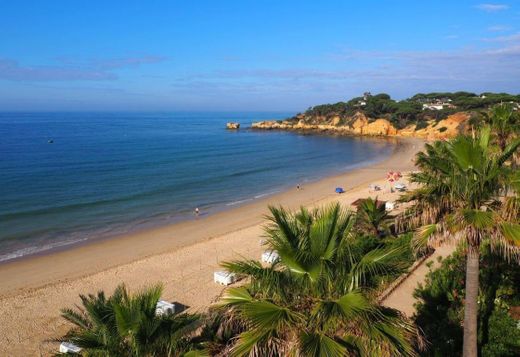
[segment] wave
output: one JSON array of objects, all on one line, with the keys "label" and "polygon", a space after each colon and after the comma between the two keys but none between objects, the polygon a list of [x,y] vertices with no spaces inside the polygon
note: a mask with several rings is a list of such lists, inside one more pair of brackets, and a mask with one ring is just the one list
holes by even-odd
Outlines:
[{"label": "wave", "polygon": [[230,202],[225,205],[227,206],[233,206],[248,202],[261,198],[275,194],[279,192],[281,192],[281,190],[271,190],[273,191],[266,192],[259,194],[256,195],[251,198],[248,198],[240,200]]},{"label": "wave", "polygon": [[231,202],[226,204],[226,206],[232,206],[244,203],[249,202],[253,200],[253,198],[247,198],[249,199],[245,199]]},{"label": "wave", "polygon": [[51,243],[46,244],[41,246],[33,246],[20,249],[14,251],[0,256],[0,262],[6,261],[14,259],[23,257],[29,255],[37,254],[43,252],[65,246],[79,243],[88,239],[87,236],[83,238],[66,241],[62,241]]},{"label": "wave", "polygon": [[275,190],[267,192],[260,194],[259,194],[253,197],[256,199],[272,195],[276,193],[278,193],[282,191],[280,190]]}]

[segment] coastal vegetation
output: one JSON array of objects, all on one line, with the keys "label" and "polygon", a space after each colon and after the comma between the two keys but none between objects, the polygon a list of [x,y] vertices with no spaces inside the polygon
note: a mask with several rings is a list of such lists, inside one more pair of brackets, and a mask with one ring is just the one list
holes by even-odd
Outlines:
[{"label": "coastal vegetation", "polygon": [[366,93],[361,97],[356,97],[344,102],[340,102],[333,104],[324,104],[311,107],[302,114],[297,115],[289,120],[298,120],[302,117],[313,118],[328,118],[338,116],[344,119],[352,116],[359,111],[372,120],[383,118],[388,119],[398,130],[412,124],[424,127],[431,120],[439,121],[457,112],[469,111],[478,116],[482,112],[497,104],[508,103],[516,106],[520,101],[520,95],[513,95],[505,93],[483,93],[479,95],[467,92],[443,93],[420,93],[403,100],[395,100],[385,93],[373,95]]},{"label": "coastal vegetation", "polygon": [[253,129],[270,129],[329,132],[339,134],[373,136],[400,136],[425,138],[431,140],[452,138],[459,134],[467,134],[495,115],[490,113],[492,108],[497,107],[503,108],[504,112],[518,112],[520,108],[520,96],[501,93],[483,93],[479,95],[467,92],[439,93],[417,94],[410,98],[402,100],[394,100],[388,94],[382,93],[374,95],[366,93],[361,97],[357,97],[344,102],[314,106],[286,120],[256,122],[251,125]]},{"label": "coastal vegetation", "polygon": [[[519,317],[518,305],[520,307],[520,265],[508,263],[491,250],[489,246],[483,246],[480,258],[480,279],[478,322],[479,330],[478,337],[479,355],[486,357],[511,357],[520,355],[520,330],[517,326]],[[427,350],[423,352],[423,356],[462,356],[463,340],[463,332],[465,276],[465,252],[461,249],[453,255],[443,260],[440,269],[430,271],[425,283],[417,288],[415,295],[417,300],[415,322],[424,333],[429,343]]]},{"label": "coastal vegetation", "polygon": [[67,333],[60,341],[71,342],[82,349],[81,355],[88,356],[179,356],[191,351],[190,355],[196,356],[196,345],[191,337],[192,333],[198,326],[199,316],[192,314],[160,315],[156,313],[156,305],[160,298],[163,288],[159,286],[154,286],[131,295],[124,285],[119,285],[110,297],[106,297],[105,293],[101,291],[96,294],[80,295],[82,306],[75,309],[62,309],[62,316],[74,326]]},{"label": "coastal vegetation", "polygon": [[[494,106],[477,118],[470,133],[447,140],[428,143],[416,157],[417,170],[408,177],[417,187],[399,198],[405,209],[396,216],[389,215],[376,199],[363,200],[355,213],[336,204],[311,210],[303,208],[293,213],[281,207],[271,207],[265,231],[265,248],[278,254],[278,260],[268,264],[246,258],[222,263],[223,268],[241,278],[241,283],[226,290],[209,311],[201,315],[185,314],[157,316],[154,308],[162,292],[159,286],[131,296],[123,285],[108,299],[102,291],[96,295],[81,296],[81,310],[63,310],[63,316],[74,325],[62,340],[72,342],[83,349],[80,354],[90,356],[287,356],[417,356],[462,355],[466,357],[516,356],[520,348],[520,330],[517,323],[520,307],[520,173],[518,166],[520,139],[519,114],[510,104]],[[411,320],[398,311],[381,305],[378,298],[390,284],[409,269],[417,258],[428,254],[441,244],[458,244],[457,252],[443,261],[439,269],[430,271],[424,284],[415,289],[416,313]],[[441,94],[454,102],[479,97],[465,93]],[[383,95],[375,99],[382,103],[390,99]],[[421,95],[417,100],[430,100],[429,95]]]},{"label": "coastal vegetation", "polygon": [[[477,332],[480,252],[482,245],[488,244],[505,259],[517,262],[520,261],[518,246],[520,235],[518,195],[518,172],[505,165],[520,145],[520,139],[515,139],[502,150],[493,145],[491,141],[491,127],[484,127],[476,137],[460,136],[448,142],[440,141],[433,144],[426,144],[426,150],[418,155],[416,163],[420,171],[411,175],[410,181],[421,184],[420,188],[404,196],[401,200],[416,202],[401,218],[405,223],[418,230],[413,243],[417,249],[451,240],[460,240],[466,252],[466,275],[464,317],[464,356],[475,356],[477,352]],[[507,191],[513,194],[506,195]]]},{"label": "coastal vegetation", "polygon": [[248,284],[244,287],[228,289],[222,298],[220,304],[225,313],[238,320],[245,327],[229,350],[231,355],[274,356],[298,355],[305,356],[377,355],[386,356],[412,356],[416,354],[411,342],[419,336],[414,326],[397,311],[377,305],[374,301],[374,292],[385,279],[401,272],[405,267],[401,258],[410,247],[401,240],[384,243],[376,241],[368,244],[354,234],[355,215],[336,205],[312,211],[302,209],[293,215],[281,208],[271,208],[271,224],[267,229],[267,247],[277,252],[280,257],[279,261],[265,268],[253,260],[227,262],[222,265],[228,270],[248,278]]}]

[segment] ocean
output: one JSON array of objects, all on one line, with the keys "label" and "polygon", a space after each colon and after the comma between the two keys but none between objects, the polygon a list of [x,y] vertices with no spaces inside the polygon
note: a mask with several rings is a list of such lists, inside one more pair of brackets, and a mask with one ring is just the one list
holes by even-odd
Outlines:
[{"label": "ocean", "polygon": [[[302,134],[276,131],[255,131],[247,128],[252,121],[285,118],[294,113],[187,113],[0,113],[0,262],[58,248],[92,239],[108,237],[194,218],[194,208],[199,207],[202,216],[238,206],[301,184],[380,160],[390,155],[393,143],[360,138]],[[238,121],[243,125],[239,131],[225,130],[227,121]]]}]

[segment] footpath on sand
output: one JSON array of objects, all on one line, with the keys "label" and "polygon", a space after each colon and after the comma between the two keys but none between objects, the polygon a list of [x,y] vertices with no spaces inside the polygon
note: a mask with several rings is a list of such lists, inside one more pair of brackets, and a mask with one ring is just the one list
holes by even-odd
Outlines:
[{"label": "footpath on sand", "polygon": [[424,260],[420,261],[412,266],[408,273],[405,274],[397,280],[395,285],[393,285],[381,295],[380,303],[385,306],[396,309],[404,313],[407,317],[411,317],[415,311],[415,305],[416,300],[413,295],[414,291],[417,287],[419,283],[424,283],[427,275],[430,270],[429,265],[432,264],[431,268],[435,269],[440,266],[439,259],[440,257],[445,258],[452,254],[456,249],[456,245],[443,245],[435,249],[434,253]]}]

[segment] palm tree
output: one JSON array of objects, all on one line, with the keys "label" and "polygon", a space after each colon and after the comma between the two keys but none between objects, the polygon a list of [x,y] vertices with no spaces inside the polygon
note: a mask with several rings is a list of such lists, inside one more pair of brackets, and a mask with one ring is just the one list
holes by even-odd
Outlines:
[{"label": "palm tree", "polygon": [[479,278],[479,257],[481,244],[487,240],[493,249],[499,251],[508,259],[519,259],[520,229],[518,221],[520,211],[519,205],[510,203],[519,201],[516,197],[500,197],[512,187],[512,174],[517,175],[504,164],[520,146],[520,139],[500,150],[490,143],[491,128],[487,127],[481,130],[478,138],[460,136],[448,142],[438,142],[426,145],[426,150],[417,156],[416,163],[421,172],[411,175],[411,181],[421,184],[421,187],[404,197],[403,201],[415,201],[415,205],[401,217],[401,222],[405,222],[412,227],[419,227],[415,242],[417,247],[436,245],[446,240],[457,240],[463,244],[467,252],[466,271],[466,289],[464,319],[464,336],[463,355],[467,357],[477,356],[477,326]]},{"label": "palm tree", "polygon": [[519,114],[513,110],[512,104],[501,104],[495,106],[491,109],[490,114],[485,116],[485,120],[491,127],[495,135],[496,141],[501,150],[504,151],[507,145],[515,134],[518,134],[520,130],[520,121]]},{"label": "palm tree", "polygon": [[357,224],[362,231],[367,232],[376,236],[388,234],[389,229],[389,225],[391,218],[385,208],[385,205],[380,203],[377,199],[373,199],[369,197],[361,202],[357,211]]},{"label": "palm tree", "polygon": [[113,295],[107,298],[102,290],[95,295],[80,295],[82,306],[75,309],[62,309],[62,316],[75,326],[59,341],[69,341],[82,348],[81,356],[180,356],[191,349],[190,335],[197,327],[198,316],[185,314],[169,315],[156,315],[156,306],[162,292],[162,287],[157,285],[131,296],[124,285],[119,285]]},{"label": "palm tree", "polygon": [[399,272],[401,268],[399,260],[403,248],[387,247],[364,249],[352,232],[355,216],[336,204],[329,207],[311,211],[302,208],[297,214],[290,214],[282,208],[271,208],[271,223],[266,228],[268,247],[279,253],[280,261],[266,267],[253,260],[227,262],[223,264],[226,269],[250,279],[248,286],[228,289],[221,300],[221,307],[241,321],[244,327],[230,350],[231,356],[292,356],[333,356],[352,355],[411,356],[415,354],[410,342],[416,331],[396,310],[381,307],[373,303],[368,296],[369,288],[377,287],[380,277]]}]

